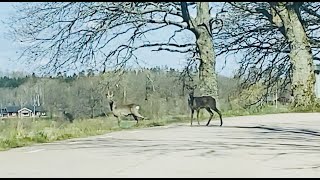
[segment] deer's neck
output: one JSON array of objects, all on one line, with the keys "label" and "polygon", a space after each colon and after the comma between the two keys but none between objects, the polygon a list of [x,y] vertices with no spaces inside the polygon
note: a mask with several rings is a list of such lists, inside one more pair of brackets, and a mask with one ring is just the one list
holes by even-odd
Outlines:
[{"label": "deer's neck", "polygon": [[189,98],[189,103],[191,107],[194,105],[194,98],[195,97],[191,96]]}]

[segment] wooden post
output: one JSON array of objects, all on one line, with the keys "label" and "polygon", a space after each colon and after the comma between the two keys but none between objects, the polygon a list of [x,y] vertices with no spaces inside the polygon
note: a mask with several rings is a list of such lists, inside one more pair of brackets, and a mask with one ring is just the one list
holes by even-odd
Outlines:
[{"label": "wooden post", "polygon": [[278,102],[278,82],[276,82],[276,103],[275,101],[276,105],[276,110],[278,106],[277,100]]},{"label": "wooden post", "polygon": [[123,88],[123,104],[127,103],[126,102],[126,84]]}]

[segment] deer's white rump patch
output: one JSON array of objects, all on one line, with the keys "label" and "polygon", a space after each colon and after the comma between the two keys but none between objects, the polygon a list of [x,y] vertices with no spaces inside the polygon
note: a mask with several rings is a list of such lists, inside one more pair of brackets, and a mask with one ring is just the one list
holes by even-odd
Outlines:
[{"label": "deer's white rump patch", "polygon": [[139,110],[141,108],[138,106],[136,106],[136,109]]}]

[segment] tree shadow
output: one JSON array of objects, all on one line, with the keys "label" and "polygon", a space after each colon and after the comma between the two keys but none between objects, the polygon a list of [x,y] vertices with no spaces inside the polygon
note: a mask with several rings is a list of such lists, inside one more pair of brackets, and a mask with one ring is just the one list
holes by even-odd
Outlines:
[{"label": "tree shadow", "polygon": [[316,136],[320,136],[320,132],[312,130],[306,129],[298,129],[300,128],[295,129],[283,128],[277,127],[259,126],[224,126],[224,128],[239,128],[258,129],[269,130],[269,132],[264,132],[267,133],[276,133],[274,132],[283,133],[293,133],[307,135]]},{"label": "tree shadow", "polygon": [[[218,156],[229,156],[230,151],[238,151],[241,149],[248,149],[252,154],[248,155],[263,155],[268,157],[268,160],[292,154],[304,155],[305,154],[318,154],[320,147],[319,140],[320,132],[312,129],[267,126],[263,125],[247,126],[216,126],[194,126],[190,129],[196,130],[189,133],[196,132],[196,140],[179,135],[179,138],[166,136],[156,139],[152,139],[147,136],[141,135],[130,138],[130,134],[121,138],[117,137],[104,136],[100,137],[81,139],[74,139],[47,144],[46,149],[52,150],[75,149],[96,152],[108,151],[109,156],[118,156],[139,155],[143,154],[147,156],[164,155],[172,153],[183,153],[187,156],[199,156],[203,157]],[[175,126],[170,128],[170,132],[183,133],[180,128],[185,128],[186,131],[189,130],[190,125]],[[320,165],[310,165],[309,167],[317,167]],[[197,127],[204,130],[197,131]],[[201,133],[205,131],[207,133]]]}]

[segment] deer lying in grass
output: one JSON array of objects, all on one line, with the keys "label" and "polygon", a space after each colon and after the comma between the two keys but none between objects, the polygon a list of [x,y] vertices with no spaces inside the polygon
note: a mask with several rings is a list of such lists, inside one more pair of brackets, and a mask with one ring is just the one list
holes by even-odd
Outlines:
[{"label": "deer lying in grass", "polygon": [[191,110],[191,125],[192,127],[193,116],[195,109],[197,112],[197,117],[198,125],[200,125],[199,118],[199,114],[200,110],[204,108],[210,113],[210,117],[206,125],[207,126],[208,126],[213,116],[213,114],[212,110],[213,110],[219,114],[220,120],[220,127],[223,124],[221,112],[217,109],[216,105],[216,101],[213,97],[209,96],[206,96],[194,97],[194,91],[189,92],[189,96],[188,103]]},{"label": "deer lying in grass", "polygon": [[65,111],[62,112],[63,114],[64,119],[70,121],[68,122],[73,123],[74,118],[72,114]]},{"label": "deer lying in grass", "polygon": [[124,116],[127,116],[132,115],[137,122],[138,125],[138,118],[145,119],[141,114],[140,116],[139,112],[140,106],[136,104],[117,105],[116,104],[113,100],[113,92],[111,95],[109,91],[108,92],[106,95],[106,96],[109,101],[110,109],[115,117],[117,117],[118,121],[118,126],[120,126],[120,118]]}]

